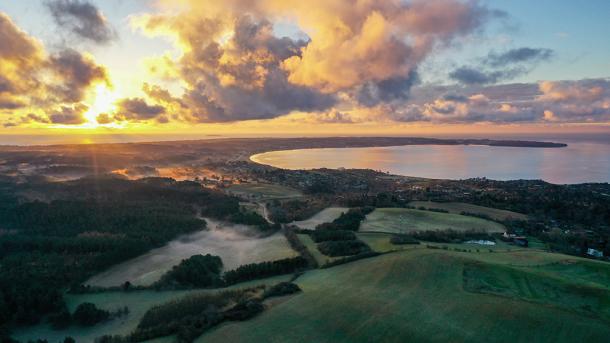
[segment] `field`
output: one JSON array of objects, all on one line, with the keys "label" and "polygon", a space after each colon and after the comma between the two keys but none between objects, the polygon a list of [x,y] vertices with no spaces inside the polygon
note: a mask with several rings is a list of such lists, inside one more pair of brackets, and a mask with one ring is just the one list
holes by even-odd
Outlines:
[{"label": "field", "polygon": [[329,207],[319,212],[310,218],[302,221],[297,221],[290,223],[297,226],[300,228],[314,230],[317,225],[330,222],[339,217],[343,213],[348,211],[348,208],[340,207]]},{"label": "field", "polygon": [[91,278],[86,283],[95,286],[107,287],[119,285],[129,280],[134,285],[150,285],[156,281],[166,272],[182,260],[196,254],[210,254],[220,256],[223,262],[225,270],[233,269],[241,265],[250,263],[274,260],[295,256],[296,252],[291,248],[283,235],[279,233],[259,239],[255,230],[244,225],[238,225],[223,223],[206,218],[208,229],[186,236],[177,239],[160,248],[151,251],[143,255],[115,266]]},{"label": "field", "polygon": [[[134,330],[145,312],[151,307],[191,294],[216,292],[219,290],[186,290],[182,291],[163,291],[159,292],[151,291],[109,292],[77,295],[66,294],[66,301],[69,309],[72,313],[78,305],[84,302],[92,302],[100,308],[112,311],[128,305],[130,312],[126,317],[109,321],[92,327],[71,327],[64,330],[54,330],[47,324],[24,328],[16,332],[14,337],[24,342],[41,338],[53,343],[63,341],[64,337],[71,336],[78,342],[93,342],[95,338],[107,334],[127,334]],[[263,284],[272,285],[290,279],[291,275],[284,275],[266,279],[247,282],[235,285],[220,290],[245,288]],[[174,342],[174,339],[164,338],[153,342]]]},{"label": "field", "polygon": [[471,204],[456,202],[449,202],[445,203],[425,201],[412,201],[408,205],[416,208],[423,207],[427,209],[440,209],[448,211],[455,214],[459,214],[463,212],[487,216],[492,219],[501,221],[509,219],[524,220],[529,218],[525,215],[520,213],[486,207]]},{"label": "field", "polygon": [[[296,279],[303,292],[245,322],[225,324],[201,336],[197,342],[286,342],[403,342],[407,341],[444,342],[510,342],[521,341],[544,342],[606,342],[610,334],[608,312],[610,308],[609,265],[568,256],[534,251],[467,253],[435,249],[417,248],[383,255],[327,269],[311,271]],[[598,280],[597,275],[605,276],[600,281],[583,284],[582,280]]]},{"label": "field", "polygon": [[479,218],[455,214],[400,208],[379,208],[369,214],[365,220],[361,224],[360,231],[367,231],[397,233],[404,233],[410,231],[441,230],[450,228],[456,230],[462,231],[471,230],[479,230],[489,232],[504,232],[504,226],[498,223]]},{"label": "field", "polygon": [[245,183],[243,184],[236,184],[231,186],[226,189],[228,193],[232,194],[252,200],[265,200],[280,199],[301,197],[302,193],[298,190],[283,186],[274,184],[260,183]]},{"label": "field", "polygon": [[358,232],[357,237],[371,247],[374,251],[383,253],[401,250],[416,249],[425,249],[427,245],[435,246],[440,248],[445,247],[450,250],[455,250],[459,251],[464,250],[469,250],[475,253],[478,249],[481,252],[498,252],[521,251],[528,251],[526,250],[509,244],[499,240],[496,240],[496,245],[490,246],[476,244],[458,243],[446,243],[422,242],[418,245],[395,245],[389,242],[392,234],[380,232]]}]

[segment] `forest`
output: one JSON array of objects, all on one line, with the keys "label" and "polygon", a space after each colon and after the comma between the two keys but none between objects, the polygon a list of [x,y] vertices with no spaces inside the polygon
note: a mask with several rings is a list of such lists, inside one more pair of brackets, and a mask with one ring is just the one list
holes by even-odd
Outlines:
[{"label": "forest", "polygon": [[[204,188],[193,182],[181,182],[163,178],[152,178],[132,181],[116,177],[100,177],[60,183],[35,182],[19,185],[8,179],[0,180],[0,263],[0,331],[5,337],[11,326],[36,324],[47,314],[61,314],[65,307],[62,294],[66,289],[79,284],[94,274],[115,264],[137,256],[153,248],[158,247],[180,235],[205,228],[206,222],[197,216],[202,215],[223,219],[239,211],[239,201],[220,192]],[[45,201],[28,199],[25,194],[45,194]]]}]

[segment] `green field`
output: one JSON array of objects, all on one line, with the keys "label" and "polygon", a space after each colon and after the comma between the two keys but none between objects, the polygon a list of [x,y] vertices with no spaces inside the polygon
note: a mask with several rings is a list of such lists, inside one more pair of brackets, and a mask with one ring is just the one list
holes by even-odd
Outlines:
[{"label": "green field", "polygon": [[471,204],[456,202],[448,202],[444,203],[427,201],[412,201],[408,205],[416,208],[423,207],[427,209],[440,209],[448,211],[451,213],[458,214],[465,212],[487,216],[495,220],[505,220],[509,219],[522,220],[526,220],[529,218],[525,215],[520,213],[486,207]]},{"label": "green field", "polygon": [[226,189],[228,193],[247,198],[251,200],[267,200],[302,197],[302,193],[295,189],[275,184],[259,183],[244,183],[242,184],[236,184],[231,186]]},{"label": "green field", "polygon": [[[481,253],[468,253],[418,248],[388,254],[327,269],[311,271],[296,280],[303,292],[245,322],[224,324],[203,335],[197,342],[409,342],[514,342],[521,341],[544,342],[607,342],[610,332],[608,317],[610,306],[610,291],[606,285],[610,265],[563,255],[532,251]],[[600,283],[583,284],[580,280],[591,278],[591,275],[607,275]],[[557,265],[575,266],[566,271]],[[518,261],[530,261],[520,266]]]},{"label": "green field", "polygon": [[444,230],[449,228],[460,231],[473,230],[490,232],[504,232],[505,227],[499,223],[479,218],[455,214],[400,208],[378,208],[367,216],[365,220],[361,223],[360,231],[386,232],[393,233],[405,233],[411,231]]},{"label": "green field", "polygon": [[313,230],[317,227],[315,226],[325,223],[331,222],[337,218],[343,213],[348,211],[350,209],[343,207],[329,207],[319,212],[307,220],[299,221],[292,222],[291,224],[303,229],[308,229]]},{"label": "green field", "polygon": [[[127,334],[133,331],[146,311],[153,306],[162,304],[190,294],[216,292],[220,290],[195,290],[173,291],[146,291],[116,292],[108,292],[78,295],[66,294],[66,301],[69,309],[72,313],[78,305],[84,302],[90,302],[95,304],[100,308],[112,311],[128,305],[130,312],[126,317],[109,321],[92,327],[81,327],[73,326],[63,330],[53,330],[47,323],[31,327],[23,328],[15,332],[15,337],[23,342],[38,339],[45,339],[53,343],[62,341],[67,336],[71,336],[78,342],[93,342],[95,338],[108,334]],[[261,280],[257,280],[238,284],[221,290],[245,288],[264,284],[271,285],[291,279],[292,275],[284,275]],[[173,339],[163,338],[153,342],[173,342]]]}]

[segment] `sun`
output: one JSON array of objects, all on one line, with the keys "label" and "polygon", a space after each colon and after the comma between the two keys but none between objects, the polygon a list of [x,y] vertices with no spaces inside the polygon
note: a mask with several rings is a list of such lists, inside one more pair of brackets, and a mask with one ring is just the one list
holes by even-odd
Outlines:
[{"label": "sun", "polygon": [[83,115],[87,121],[86,124],[89,127],[99,127],[101,124],[97,122],[97,117],[101,114],[110,114],[116,112],[116,102],[120,97],[118,93],[110,89],[104,84],[101,84],[96,86],[93,98],[93,102],[89,107],[88,111]]}]

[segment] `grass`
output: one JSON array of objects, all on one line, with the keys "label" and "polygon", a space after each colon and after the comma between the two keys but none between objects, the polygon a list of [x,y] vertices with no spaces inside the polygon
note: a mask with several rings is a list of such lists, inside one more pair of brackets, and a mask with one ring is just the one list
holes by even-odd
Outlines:
[{"label": "grass", "polygon": [[231,186],[226,189],[229,193],[248,198],[251,200],[265,200],[280,199],[301,197],[302,193],[295,189],[275,184],[259,183],[246,183],[242,184],[236,184]]},{"label": "grass", "polygon": [[[467,253],[419,248],[384,255],[326,269],[310,271],[296,280],[303,292],[247,321],[239,323],[227,323],[203,335],[197,342],[372,342],[399,342],[414,341],[437,342],[510,342],[521,341],[544,342],[605,342],[610,334],[610,323],[605,319],[610,297],[610,290],[595,286],[583,285],[578,282],[554,278],[544,273],[552,272],[562,276],[564,271],[553,270],[555,261],[568,261],[577,265],[595,263],[583,259],[535,251],[496,253]],[[480,284],[468,284],[472,266],[478,267],[474,280],[502,289],[502,293],[480,292]],[[513,266],[513,261],[532,260],[537,266]],[[596,263],[594,269],[608,272],[610,265]],[[588,271],[572,269],[567,274],[589,275]]]},{"label": "grass", "polygon": [[307,220],[299,221],[292,222],[291,224],[298,226],[300,228],[313,230],[317,227],[315,226],[325,223],[331,222],[335,219],[339,217],[342,213],[346,212],[350,209],[342,207],[329,207],[319,212]]},{"label": "grass", "polygon": [[488,216],[489,218],[501,221],[509,219],[520,220],[526,220],[529,218],[525,215],[520,213],[475,205],[466,203],[454,202],[444,202],[418,201],[412,201],[408,205],[416,208],[423,207],[429,209],[440,209],[449,211],[449,213],[458,214],[464,212]]},{"label": "grass", "polygon": [[185,236],[179,238],[158,249],[154,249],[143,255],[117,265],[91,278],[87,283],[91,285],[105,287],[122,285],[126,280],[136,285],[150,285],[156,281],[166,272],[182,260],[196,254],[210,254],[220,256],[226,271],[245,264],[282,259],[283,258],[296,256],[296,252],[290,247],[284,236],[280,233],[261,238],[256,238],[257,230],[243,225],[235,225],[207,219],[208,229]]},{"label": "grass", "polygon": [[[73,326],[63,330],[53,330],[49,325],[45,324],[19,329],[13,336],[23,342],[38,339],[46,339],[50,342],[60,342],[67,336],[71,336],[78,342],[93,342],[95,338],[108,334],[127,334],[133,331],[146,311],[150,308],[185,296],[200,293],[212,293],[229,289],[238,289],[251,287],[259,285],[273,285],[280,282],[289,280],[293,275],[283,275],[261,280],[249,281],[218,290],[198,290],[164,291],[157,292],[153,291],[110,292],[76,295],[70,294],[66,295],[66,301],[69,309],[72,313],[78,305],[84,302],[90,302],[95,304],[100,308],[112,311],[125,306],[129,307],[130,313],[126,317],[109,321],[92,327],[81,327]],[[164,337],[153,342],[173,342],[172,338]]]},{"label": "grass", "polygon": [[469,230],[485,231],[490,233],[497,232],[505,232],[505,227],[499,223],[479,218],[455,214],[400,208],[379,208],[368,215],[361,225],[360,231],[384,232],[393,233],[405,233],[411,231],[440,230],[451,229],[464,231]]}]

